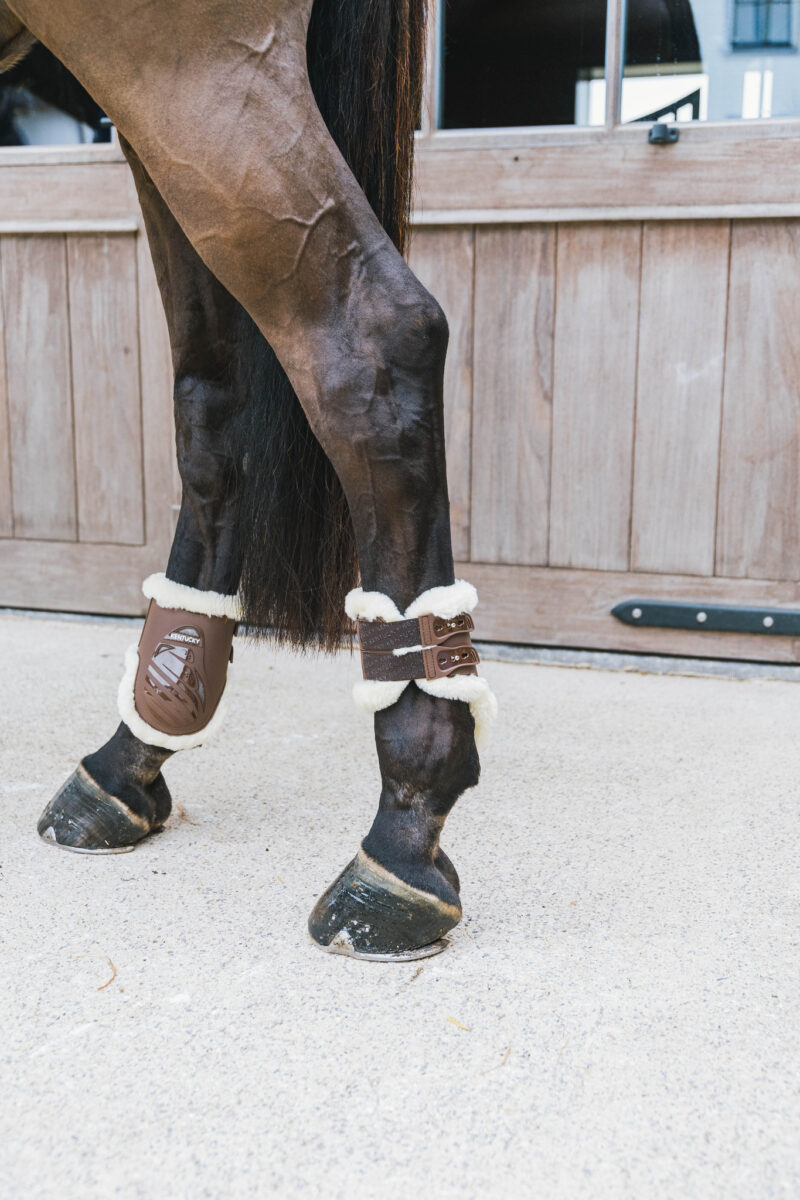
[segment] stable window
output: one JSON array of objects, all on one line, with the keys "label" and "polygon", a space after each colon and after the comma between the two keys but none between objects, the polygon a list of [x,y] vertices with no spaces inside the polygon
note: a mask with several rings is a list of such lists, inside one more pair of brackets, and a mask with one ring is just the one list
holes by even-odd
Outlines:
[{"label": "stable window", "polygon": [[623,0],[441,0],[429,40],[429,92],[426,131],[603,126],[609,129],[625,124],[663,120],[688,123],[800,117],[800,69],[791,39],[800,19],[800,0]]},{"label": "stable window", "polygon": [[589,81],[602,82],[605,74],[606,1],[566,0],[496,0],[490,5],[480,0],[448,0],[443,13],[443,99],[440,125],[446,129],[585,124],[603,123],[602,109],[591,111],[590,96],[599,98],[602,88],[590,92]]},{"label": "stable window", "polygon": [[792,0],[734,0],[734,16],[732,44],[735,49],[760,47],[787,48],[792,46]]}]

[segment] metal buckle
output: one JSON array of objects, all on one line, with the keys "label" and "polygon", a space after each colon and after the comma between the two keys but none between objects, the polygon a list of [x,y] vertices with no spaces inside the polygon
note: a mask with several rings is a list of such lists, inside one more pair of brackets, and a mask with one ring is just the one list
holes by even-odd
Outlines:
[{"label": "metal buckle", "polygon": [[467,674],[475,674],[480,658],[472,644],[468,633],[451,633],[446,644],[429,648],[423,649],[423,661],[425,668],[426,679],[431,680],[448,677],[456,673]]},{"label": "metal buckle", "polygon": [[425,614],[419,618],[420,637],[421,644],[425,647],[447,644],[456,635],[469,635],[474,629],[474,621],[469,613],[461,613],[450,619],[443,618],[429,614]]}]

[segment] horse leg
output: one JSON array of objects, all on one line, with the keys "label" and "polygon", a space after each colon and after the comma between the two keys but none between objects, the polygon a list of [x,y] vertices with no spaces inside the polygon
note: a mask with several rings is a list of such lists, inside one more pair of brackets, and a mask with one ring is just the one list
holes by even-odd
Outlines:
[{"label": "horse leg", "polygon": [[[124,145],[135,176],[168,323],[175,374],[174,394],[178,460],[183,487],[182,502],[166,574],[169,580],[199,591],[229,594],[237,591],[238,567],[233,540],[235,517],[234,463],[225,448],[232,443],[231,428],[240,417],[244,398],[237,388],[231,364],[243,322],[250,320],[197,256],[133,152]],[[171,810],[171,796],[160,770],[173,751],[141,741],[123,721],[107,743],[84,760],[43,812],[37,829],[46,840],[70,850],[101,854],[131,850],[136,842],[163,825]]]},{"label": "horse leg", "polygon": [[[444,315],[392,246],[326,129],[311,92],[306,66],[306,36],[311,0],[266,0],[257,6],[216,5],[206,11],[188,0],[162,5],[129,6],[109,24],[95,0],[66,0],[55,8],[44,0],[15,0],[14,9],[80,79],[136,149],[176,218],[207,265],[253,317],[287,372],[313,429],[342,481],[351,511],[365,590],[383,593],[401,610],[428,589],[453,584],[442,418],[442,372],[448,332]],[[413,686],[374,719],[383,785],[378,814],[352,866],[318,903],[309,926],[317,942],[367,956],[424,951],[460,919],[457,874],[438,846],[444,819],[461,792],[478,781],[473,718],[466,702],[436,698]]]}]

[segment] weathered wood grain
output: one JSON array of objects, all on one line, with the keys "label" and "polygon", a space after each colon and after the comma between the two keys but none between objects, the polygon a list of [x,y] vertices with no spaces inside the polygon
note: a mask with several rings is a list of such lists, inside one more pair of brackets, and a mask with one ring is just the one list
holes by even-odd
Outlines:
[{"label": "weathered wood grain", "polygon": [[416,159],[416,208],[421,211],[508,209],[625,209],[633,205],[676,208],[691,207],[797,205],[797,176],[800,169],[800,138],[786,134],[752,137],[739,123],[731,123],[737,136],[725,136],[721,125],[707,131],[683,125],[679,143],[667,147],[648,144],[645,124],[615,130],[611,137],[603,130],[563,130],[543,139],[524,133],[505,139],[496,136],[420,139]]},{"label": "weathered wood grain", "polygon": [[624,570],[628,565],[641,235],[641,225],[562,225],[558,231],[554,376],[552,473],[549,562],[558,566]]},{"label": "weathered wood grain", "polygon": [[71,540],[77,533],[66,252],[63,236],[3,238],[2,246],[2,271],[6,334],[6,354],[12,475],[12,495],[15,537]]},{"label": "weathered wood grain", "polygon": [[729,245],[729,222],[653,222],[644,225],[640,308],[631,549],[631,569],[711,575],[714,571],[719,442],[725,339]]},{"label": "weathered wood grain", "polygon": [[136,261],[135,237],[71,236],[67,238],[79,541],[139,544],[144,540],[144,507],[142,465],[141,394],[139,372]]},{"label": "weathered wood grain", "polygon": [[137,254],[139,349],[141,369],[143,443],[145,488],[146,541],[160,557],[165,568],[177,518],[177,505],[180,499],[180,479],[177,471],[173,406],[173,372],[167,325],[147,240],[142,229],[137,240]]},{"label": "weathered wood grain", "polygon": [[22,607],[57,611],[139,615],[145,611],[146,603],[141,591],[141,582],[148,574],[164,569],[164,558],[158,547],[101,545],[90,543],[0,539],[0,606]]},{"label": "weathered wood grain", "polygon": [[732,233],[730,290],[721,450],[716,573],[752,578],[798,579],[800,575],[800,254],[800,223],[783,221],[734,222]]},{"label": "weathered wood grain", "polygon": [[612,607],[623,599],[646,598],[797,608],[800,604],[800,584],[788,581],[727,579],[702,576],[671,575],[456,563],[457,574],[463,573],[478,588],[481,602],[476,614],[476,639],[596,649],[785,662],[800,662],[800,638],[639,628],[623,624],[611,615]]},{"label": "weathered wood grain", "polygon": [[517,228],[482,228],[476,231],[475,317],[475,380],[473,409],[471,558],[480,561],[532,564],[547,562],[548,540],[552,414],[555,229],[552,225]]},{"label": "weathered wood grain", "polygon": [[454,555],[462,557],[469,556],[473,374],[473,307],[474,231],[468,228],[430,229],[415,232],[411,240],[409,262],[412,269],[444,309],[449,324],[450,334],[444,381],[445,426],[448,482]]},{"label": "weathered wood grain", "polygon": [[[2,288],[0,286],[0,537],[11,537],[13,533],[13,518],[11,484],[11,454],[9,438],[7,388],[5,354],[5,336]],[[2,255],[2,244],[0,240],[0,258]],[[2,280],[2,268],[0,264],[0,280]]]},{"label": "weathered wood grain", "polygon": [[57,165],[0,165],[0,217],[4,222],[117,220],[129,218],[137,213],[138,207],[131,172],[125,162],[89,162]]}]

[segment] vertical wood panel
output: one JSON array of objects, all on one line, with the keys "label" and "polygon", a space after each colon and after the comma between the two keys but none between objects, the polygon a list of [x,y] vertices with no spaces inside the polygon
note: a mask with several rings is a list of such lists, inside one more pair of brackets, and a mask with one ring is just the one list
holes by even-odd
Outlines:
[{"label": "vertical wood panel", "polygon": [[144,540],[141,414],[135,248],[134,237],[72,236],[67,238],[78,507],[79,541],[137,544]]},{"label": "vertical wood panel", "polygon": [[730,290],[722,430],[716,573],[735,577],[789,579],[800,578],[800,285],[800,224],[791,220],[734,221],[732,230]]},{"label": "vertical wood panel", "polygon": [[3,289],[5,304],[6,346],[14,524],[16,537],[73,540],[77,533],[70,366],[66,252],[63,236],[4,237],[2,244]]},{"label": "vertical wood panel", "polygon": [[[9,436],[5,351],[4,306],[1,286],[0,289],[0,537],[11,537],[13,533],[13,524],[11,486],[11,466]],[[2,268],[0,263],[0,282],[2,279]],[[0,258],[2,255],[2,244],[0,244]]]},{"label": "vertical wood panel", "polygon": [[725,343],[725,330],[730,223],[721,221],[691,222],[646,222],[643,237],[635,440],[631,567],[636,570],[711,575],[714,569],[719,442]]},{"label": "vertical wood panel", "polygon": [[536,565],[547,561],[552,413],[552,358],[554,307],[555,227],[548,225],[538,226],[479,228],[476,233],[475,318],[475,376],[473,412],[471,557],[477,561]]},{"label": "vertical wood panel", "polygon": [[450,334],[444,382],[445,425],[448,485],[454,556],[465,559],[469,554],[470,460],[472,425],[473,363],[473,287],[474,233],[471,228],[429,228],[413,232],[408,263],[420,280],[443,307],[449,324]]},{"label": "vertical wood panel", "polygon": [[628,567],[630,507],[640,269],[641,225],[622,223],[614,225],[561,225],[558,232],[556,320],[554,362],[553,454],[550,545],[550,563],[561,566],[624,570]]},{"label": "vertical wood panel", "polygon": [[142,228],[137,240],[137,261],[139,324],[139,350],[141,374],[145,485],[146,536],[153,563],[165,566],[177,519],[175,504],[180,495],[180,480],[177,472],[173,404],[173,371],[166,319],[146,237]]}]

